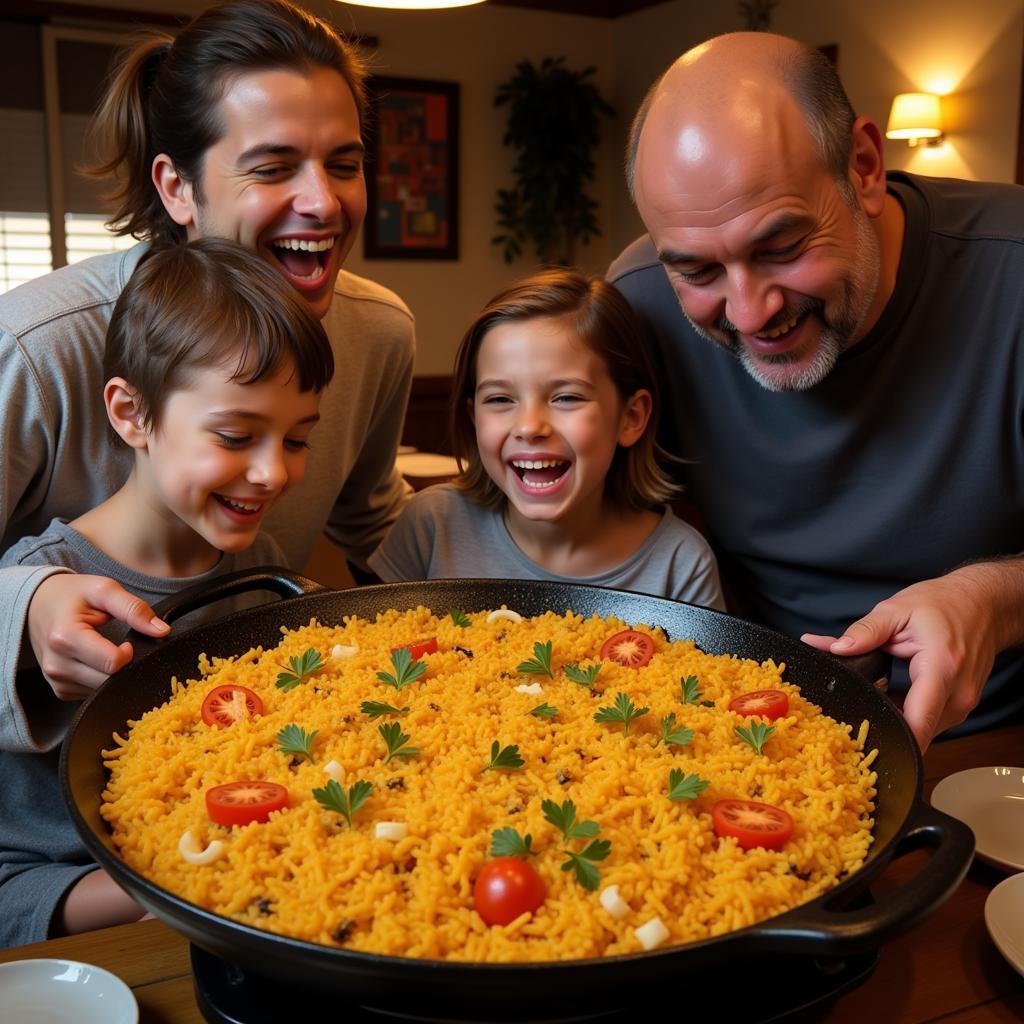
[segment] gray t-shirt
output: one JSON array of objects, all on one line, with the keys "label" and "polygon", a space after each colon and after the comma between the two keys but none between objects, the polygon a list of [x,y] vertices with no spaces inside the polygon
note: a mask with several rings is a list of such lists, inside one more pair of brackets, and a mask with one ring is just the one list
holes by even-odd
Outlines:
[{"label": "gray t-shirt", "polygon": [[[37,537],[22,538],[0,557],[0,568],[16,566],[59,566],[77,573],[103,576],[116,580],[130,592],[153,605],[188,586],[205,583],[233,571],[266,565],[285,565],[285,557],[279,545],[269,534],[261,531],[251,546],[244,551],[223,553],[215,568],[198,576],[174,578],[155,577],[136,572],[112,558],[63,520],[54,519],[45,532]],[[77,703],[58,700],[36,670],[19,672],[13,696],[0,732],[3,738],[0,750],[47,751],[59,744],[77,709]],[[230,598],[183,616],[172,623],[172,635],[228,613],[260,602],[259,595]],[[97,630],[114,643],[120,643],[127,635],[127,627],[119,622],[110,622]]]},{"label": "gray t-shirt", "polygon": [[[385,581],[443,578],[499,578],[567,581],[529,559],[510,536],[501,511],[482,508],[449,483],[427,488],[414,496],[369,562],[372,569]],[[715,559],[702,535],[665,508],[660,524],[626,561],[609,571],[568,581],[639,592],[719,609],[725,609]]]},{"label": "gray t-shirt", "polygon": [[[5,733],[20,738],[0,751],[0,942],[0,947],[45,940],[54,911],[65,892],[81,877],[96,868],[73,827],[62,800],[58,774],[59,745],[80,703],[58,700],[36,670],[19,673]],[[68,524],[56,518],[39,538],[24,538],[2,555],[0,566],[55,564],[77,572],[107,576],[120,582],[127,590],[153,604],[193,584],[206,583],[229,572],[258,566],[283,564],[283,552],[270,536],[262,532],[245,552],[224,553],[217,565],[206,573],[192,577],[168,579],[138,573],[113,560]],[[228,599],[182,617],[171,625],[176,633],[247,604],[246,597]],[[110,623],[99,631],[117,643],[127,634],[122,623]]]}]

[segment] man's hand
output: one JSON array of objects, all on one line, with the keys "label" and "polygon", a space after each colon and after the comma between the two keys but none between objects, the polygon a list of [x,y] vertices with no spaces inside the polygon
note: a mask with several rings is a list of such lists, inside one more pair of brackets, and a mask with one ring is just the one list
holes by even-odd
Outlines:
[{"label": "man's hand", "polygon": [[964,720],[979,701],[983,687],[991,671],[996,654],[1022,641],[1019,608],[1024,585],[1024,563],[1019,560],[971,564],[938,578],[914,584],[875,606],[867,615],[850,625],[840,638],[810,634],[800,637],[805,643],[838,656],[861,654],[881,647],[895,657],[909,660],[910,685],[902,711],[923,752],[937,734]]},{"label": "man's hand", "polygon": [[56,696],[65,701],[85,698],[110,675],[128,663],[133,655],[132,645],[126,641],[117,646],[97,632],[97,628],[112,620],[123,622],[133,629],[151,636],[164,636],[171,628],[154,614],[150,606],[107,577],[62,573],[49,577],[40,584],[30,602],[28,613],[28,638],[37,663]]}]

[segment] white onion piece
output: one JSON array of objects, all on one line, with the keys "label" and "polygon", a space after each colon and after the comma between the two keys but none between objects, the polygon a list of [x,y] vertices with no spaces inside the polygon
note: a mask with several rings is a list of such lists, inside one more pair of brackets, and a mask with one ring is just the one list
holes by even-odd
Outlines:
[{"label": "white onion piece", "polygon": [[337,761],[333,759],[323,766],[323,771],[333,780],[340,784],[344,781],[344,769]]},{"label": "white onion piece", "polygon": [[225,845],[222,840],[213,840],[205,849],[201,847],[198,840],[191,830],[187,830],[180,838],[178,846],[179,852],[185,861],[194,865],[207,865],[217,860],[224,853]]},{"label": "white onion piece", "polygon": [[336,644],[332,649],[330,657],[334,660],[345,660],[353,658],[358,652],[359,649],[357,644],[349,645]]},{"label": "white onion piece", "polygon": [[385,840],[398,841],[406,837],[408,830],[408,825],[404,822],[392,822],[385,821],[376,823],[375,830],[375,838]]},{"label": "white onion piece", "polygon": [[669,931],[659,917],[654,917],[643,925],[635,929],[634,933],[645,950],[651,950],[662,944],[670,935]]},{"label": "white onion piece", "polygon": [[601,904],[604,908],[614,919],[619,920],[623,918],[629,913],[630,909],[629,905],[620,897],[617,885],[612,885],[605,888],[600,894],[599,899]]},{"label": "white onion piece", "polygon": [[503,606],[501,608],[491,611],[486,618],[487,623],[492,623],[501,620],[507,620],[514,623],[518,623],[523,620],[520,614]]},{"label": "white onion piece", "polygon": [[533,683],[531,684],[525,684],[517,685],[514,689],[518,692],[533,695],[543,694],[544,690],[540,683]]}]

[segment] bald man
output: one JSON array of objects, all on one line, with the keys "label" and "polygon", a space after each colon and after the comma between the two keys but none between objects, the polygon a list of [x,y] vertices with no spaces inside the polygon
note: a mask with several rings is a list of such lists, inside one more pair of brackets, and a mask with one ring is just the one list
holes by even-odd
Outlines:
[{"label": "bald man", "polygon": [[649,325],[668,383],[663,442],[691,462],[684,469],[689,491],[708,526],[741,613],[841,656],[882,648],[894,655],[893,689],[906,691],[904,715],[923,749],[939,733],[971,717],[961,729],[987,727],[1024,711],[1024,295],[1024,188],[884,173],[881,132],[871,119],[856,116],[831,65],[817,52],[787,38],[761,33],[739,33],[714,38],[686,53],[653,85],[634,122],[626,166],[631,193],[649,234],[624,251],[608,274]]}]

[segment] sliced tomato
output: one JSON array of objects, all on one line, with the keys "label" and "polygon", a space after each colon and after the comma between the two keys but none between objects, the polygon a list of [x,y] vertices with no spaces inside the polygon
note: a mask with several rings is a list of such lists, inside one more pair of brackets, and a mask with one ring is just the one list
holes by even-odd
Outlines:
[{"label": "sliced tomato", "polygon": [[271,812],[286,807],[288,803],[288,788],[276,783],[261,781],[238,781],[216,786],[206,791],[205,797],[208,814],[213,823],[226,826],[243,825],[254,821],[266,823]]},{"label": "sliced tomato", "polygon": [[718,837],[733,836],[744,851],[757,847],[768,849],[778,849],[786,843],[792,834],[794,826],[793,819],[786,811],[768,804],[738,799],[727,799],[716,802],[712,809],[712,822]]},{"label": "sliced tomato", "polygon": [[654,653],[654,641],[649,635],[635,630],[626,629],[607,639],[601,648],[600,655],[601,660],[609,660],[623,666],[638,669],[648,664]]},{"label": "sliced tomato", "polygon": [[745,716],[758,716],[767,720],[772,721],[787,714],[789,709],[788,697],[783,691],[775,689],[766,689],[743,694],[733,699],[728,706],[730,710]]},{"label": "sliced tomato", "polygon": [[248,717],[262,714],[265,708],[259,696],[249,688],[235,684],[223,684],[213,688],[204,698],[201,708],[201,719],[208,725],[215,725],[222,728]]},{"label": "sliced tomato", "polygon": [[525,912],[534,912],[544,902],[546,891],[543,881],[533,867],[518,857],[501,857],[489,861],[480,872],[474,885],[474,906],[481,918],[489,925],[507,925]]},{"label": "sliced tomato", "polygon": [[438,648],[438,643],[436,637],[429,637],[416,640],[409,643],[396,646],[391,649],[393,653],[405,648],[410,651],[411,659],[414,661],[418,660],[427,654],[431,654],[437,652]]}]

